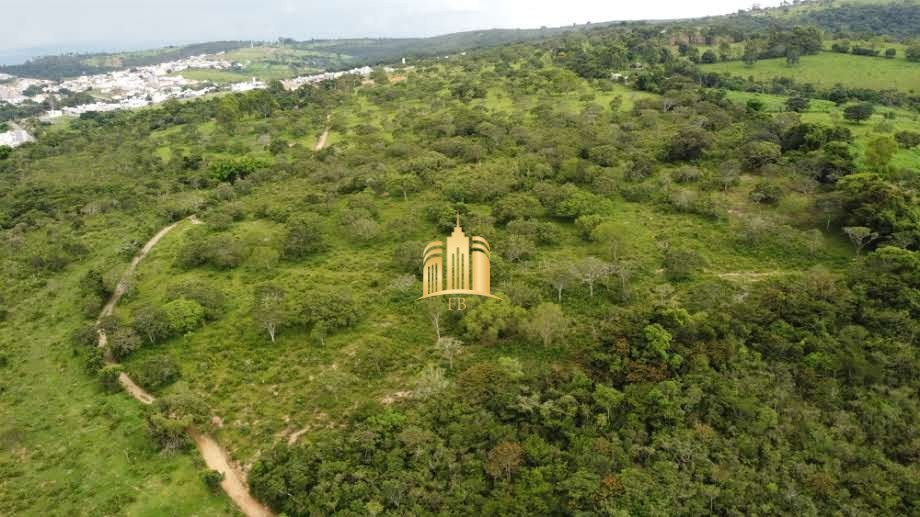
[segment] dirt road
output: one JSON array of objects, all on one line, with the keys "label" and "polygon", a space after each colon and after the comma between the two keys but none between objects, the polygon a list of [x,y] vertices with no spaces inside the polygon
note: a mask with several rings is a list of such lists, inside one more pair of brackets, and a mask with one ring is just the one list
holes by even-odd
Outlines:
[{"label": "dirt road", "polygon": [[329,126],[329,122],[331,119],[331,115],[326,115],[326,127],[323,132],[320,136],[314,148],[315,151],[319,151],[326,147],[327,140],[330,129]]},{"label": "dirt road", "polygon": [[269,510],[251,496],[242,474],[232,467],[226,453],[213,438],[208,435],[199,433],[193,430],[189,430],[189,434],[195,443],[208,468],[223,473],[224,478],[220,485],[246,516],[252,517],[264,517],[273,515]]},{"label": "dirt road", "polygon": [[[211,436],[189,429],[188,433],[196,445],[208,468],[221,472],[225,476],[220,486],[247,517],[265,517],[274,515],[271,511],[251,496],[243,475],[231,466],[226,452]],[[178,221],[163,228],[149,240],[132,260],[129,266],[123,274],[110,298],[102,310],[97,321],[98,347],[106,347],[107,337],[104,331],[98,326],[101,319],[112,314],[115,306],[126,290],[128,277],[133,274],[141,260],[146,256],[161,239],[184,221]],[[125,372],[119,375],[119,383],[133,398],[146,405],[152,404],[156,398],[137,385]],[[193,215],[186,219],[192,224],[203,224]],[[106,359],[107,364],[116,364],[114,358],[107,352]]]}]

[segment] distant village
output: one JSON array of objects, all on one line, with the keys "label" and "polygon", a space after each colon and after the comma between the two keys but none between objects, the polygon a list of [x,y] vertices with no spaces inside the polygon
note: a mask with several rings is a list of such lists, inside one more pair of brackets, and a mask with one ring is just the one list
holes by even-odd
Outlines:
[{"label": "distant village", "polygon": [[[44,122],[66,116],[77,116],[89,112],[100,112],[138,108],[163,102],[170,99],[185,99],[199,97],[219,91],[240,92],[268,87],[267,83],[254,77],[250,80],[217,86],[210,82],[187,79],[180,72],[191,69],[206,69],[229,70],[239,65],[221,58],[221,53],[213,55],[200,55],[174,61],[101,74],[83,76],[73,79],[58,82],[40,79],[0,76],[0,101],[15,105],[30,102],[40,103],[48,100],[52,108],[37,117]],[[293,89],[350,74],[369,76],[372,67],[364,66],[345,71],[321,73],[296,77],[281,81],[285,89]],[[8,131],[0,133],[0,144],[14,147],[32,140],[30,135],[19,126],[13,125]],[[55,106],[55,100],[60,94],[91,93],[94,101],[73,106]]]}]

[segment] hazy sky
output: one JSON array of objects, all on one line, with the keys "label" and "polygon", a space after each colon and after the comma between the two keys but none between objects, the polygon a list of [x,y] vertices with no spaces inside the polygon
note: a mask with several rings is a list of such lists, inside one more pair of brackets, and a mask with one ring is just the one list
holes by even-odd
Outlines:
[{"label": "hazy sky", "polygon": [[[0,0],[0,55],[12,56],[15,49],[69,50],[115,50],[223,39],[245,39],[270,40],[282,36],[299,39],[368,36],[425,36],[472,29],[553,26],[614,20],[678,18],[731,12],[751,6],[751,0],[629,0],[564,0],[560,1],[514,0],[345,0],[336,1],[266,0]],[[779,1],[765,0],[760,5],[774,5]]]}]

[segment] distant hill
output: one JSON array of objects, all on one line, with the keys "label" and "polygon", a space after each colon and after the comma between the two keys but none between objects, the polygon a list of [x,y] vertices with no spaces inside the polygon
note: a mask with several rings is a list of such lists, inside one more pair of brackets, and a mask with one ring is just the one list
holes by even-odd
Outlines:
[{"label": "distant hill", "polygon": [[179,46],[170,46],[152,50],[112,53],[72,53],[54,56],[45,56],[32,59],[22,64],[14,65],[0,66],[0,72],[18,76],[54,80],[70,77],[102,73],[133,67],[151,65],[203,54],[208,54],[231,50],[250,45],[249,41],[216,41]]},{"label": "distant hill", "polygon": [[[469,31],[424,38],[366,38],[298,41],[290,38],[280,38],[279,43],[287,47],[319,52],[311,57],[312,65],[327,69],[334,69],[366,64],[374,64],[396,60],[401,57],[426,56],[455,53],[466,50],[520,42],[533,41],[571,31],[600,26],[608,24],[588,24],[562,27],[531,29],[498,29]],[[218,41],[135,52],[72,54],[36,58],[19,65],[0,66],[0,72],[19,76],[55,80],[87,74],[103,73],[135,66],[145,66],[184,58],[189,56],[234,50],[251,45],[249,41]]]},{"label": "distant hill", "polygon": [[[392,62],[404,57],[426,57],[515,43],[533,42],[567,33],[623,26],[643,25],[705,35],[727,35],[740,42],[747,34],[775,27],[786,28],[798,25],[813,25],[836,37],[860,38],[869,35],[890,37],[902,40],[920,36],[920,1],[854,0],[845,3],[832,0],[816,0],[763,9],[750,9],[727,15],[678,20],[610,22],[532,29],[499,29],[468,31],[423,38],[368,38],[309,40],[300,41],[289,38],[279,38],[277,46],[311,52],[298,63],[285,60],[284,64],[299,68],[334,70],[368,64]],[[93,74],[175,60],[194,55],[234,50],[250,46],[251,41],[217,41],[134,52],[71,54],[35,58],[23,64],[0,66],[0,73],[55,80],[87,74]],[[277,43],[256,42],[275,48]]]}]

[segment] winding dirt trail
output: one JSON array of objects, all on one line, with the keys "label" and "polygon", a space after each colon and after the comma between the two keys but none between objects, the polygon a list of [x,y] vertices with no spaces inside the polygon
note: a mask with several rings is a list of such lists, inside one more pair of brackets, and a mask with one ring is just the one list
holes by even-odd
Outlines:
[{"label": "winding dirt trail", "polygon": [[327,140],[330,129],[329,126],[329,122],[332,116],[327,114],[326,119],[326,127],[323,132],[320,136],[314,148],[315,151],[319,151],[326,147]]},{"label": "winding dirt trail", "polygon": [[[213,437],[190,428],[187,432],[196,445],[208,468],[221,472],[225,476],[220,486],[247,517],[270,517],[274,514],[250,494],[243,474],[233,467],[226,452]],[[140,262],[162,238],[184,221],[178,221],[163,228],[150,239],[132,260],[129,266],[123,274],[110,298],[102,310],[97,321],[98,347],[106,347],[107,339],[104,329],[98,328],[101,319],[112,314],[115,306],[127,289],[127,280],[134,272]],[[119,382],[130,395],[143,404],[149,405],[156,401],[154,397],[139,386],[125,373],[120,373]],[[203,224],[194,214],[185,219],[192,224]],[[106,364],[118,364],[111,355],[106,352]]]}]

